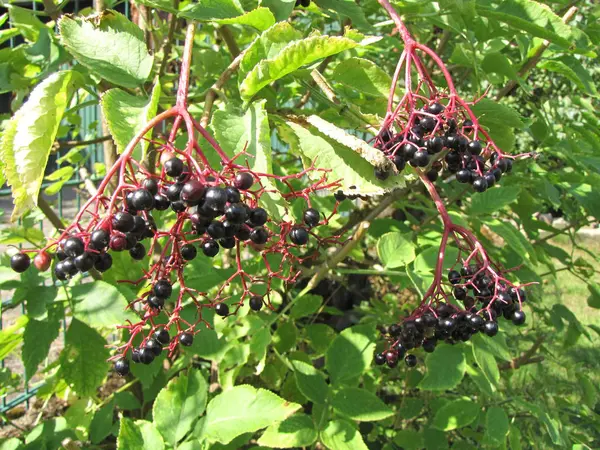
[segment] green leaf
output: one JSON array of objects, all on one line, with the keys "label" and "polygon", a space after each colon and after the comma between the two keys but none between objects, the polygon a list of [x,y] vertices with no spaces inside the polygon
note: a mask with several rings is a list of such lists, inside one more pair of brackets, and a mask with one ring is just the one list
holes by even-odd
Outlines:
[{"label": "green leaf", "polygon": [[511,424],[510,428],[509,439],[510,449],[513,450],[522,450],[521,441],[521,434],[519,428],[516,426],[512,426]]},{"label": "green leaf", "polygon": [[284,322],[278,326],[273,336],[272,340],[274,345],[278,352],[283,353],[288,351],[295,347],[297,338],[297,330],[293,322]]},{"label": "green leaf", "polygon": [[292,360],[291,362],[294,369],[294,374],[297,386],[301,393],[312,402],[317,403],[322,403],[326,402],[329,392],[329,388],[322,373],[313,367],[312,365],[302,361],[296,360]]},{"label": "green leaf", "polygon": [[165,447],[164,442],[160,434],[151,422],[140,420],[134,421],[125,417],[121,417],[119,432],[117,440],[117,450],[163,450]]},{"label": "green leaf", "polygon": [[331,450],[368,450],[368,448],[364,442],[362,436],[354,426],[350,422],[343,420],[333,420],[328,423],[326,427],[321,433],[320,439],[324,445]]},{"label": "green leaf", "polygon": [[283,421],[275,424],[268,427],[257,442],[261,446],[272,448],[288,448],[309,447],[317,440],[317,432],[311,418],[305,414],[296,414]]},{"label": "green leaf", "polygon": [[168,443],[174,446],[192,429],[194,423],[203,413],[206,407],[208,391],[207,383],[199,370],[190,369],[188,375],[183,374],[169,381],[166,387],[160,391],[153,405],[153,412],[154,424]]},{"label": "green leaf", "polygon": [[153,63],[153,56],[148,51],[144,38],[144,33],[138,26],[116,11],[105,10],[100,17],[85,18],[63,15],[58,22],[62,42],[67,50],[74,56],[77,61],[97,75],[116,85],[131,88],[136,88],[147,80],[151,72]]},{"label": "green leaf", "polygon": [[307,339],[311,347],[314,349],[317,356],[324,354],[331,344],[336,334],[334,330],[329,326],[325,324],[312,324],[305,327],[304,329],[307,335]]},{"label": "green leaf", "polygon": [[494,127],[501,126],[520,129],[524,128],[525,124],[522,116],[513,109],[505,105],[486,98],[483,98],[471,107],[481,124],[493,129]]},{"label": "green leaf", "polygon": [[419,384],[419,388],[426,390],[443,390],[452,389],[459,385],[465,373],[466,362],[461,345],[448,345],[444,344],[435,349],[437,350],[426,357],[426,363],[427,371],[425,376]]},{"label": "green leaf", "polygon": [[517,73],[510,60],[508,57],[501,53],[497,52],[492,52],[487,54],[486,54],[482,62],[482,66],[483,70],[487,73],[496,73],[501,75],[505,78],[510,80],[514,80],[518,79]]},{"label": "green leaf", "polygon": [[37,368],[44,360],[48,355],[52,342],[58,337],[61,326],[62,308],[55,307],[49,310],[48,317],[44,320],[39,320],[31,319],[27,324],[23,336],[22,358],[26,373],[30,378],[37,372]]},{"label": "green leaf", "polygon": [[374,166],[351,148],[340,144],[322,134],[314,128],[309,129],[304,126],[289,121],[285,122],[295,137],[298,151],[317,167],[332,170],[328,177],[333,181],[339,180],[342,191],[348,194],[377,195],[386,193],[395,187],[401,187],[403,183],[402,178],[393,176],[384,181],[378,180],[374,174]]},{"label": "green leaf", "polygon": [[[215,111],[211,124],[216,139],[228,155],[232,157],[244,151],[249,155],[246,159],[247,164],[254,172],[265,173],[273,173],[273,166],[271,144],[271,134],[265,106],[266,100],[253,103],[245,112],[234,107],[223,110]],[[285,212],[284,208],[285,202],[279,193],[267,192],[259,198],[262,205],[273,218],[280,219]],[[278,191],[268,178],[263,178],[262,182],[265,189]],[[243,163],[243,159],[238,160],[239,165]]]},{"label": "green leaf", "polygon": [[275,24],[276,20],[271,10],[262,6],[248,12],[244,12],[240,4],[235,0],[199,0],[201,1],[189,4],[180,12],[180,16],[186,18],[198,21],[208,21],[217,23],[222,25],[229,24],[234,24],[245,25],[253,27],[260,31],[265,30]]},{"label": "green leaf", "polygon": [[139,317],[131,310],[125,310],[128,302],[115,286],[104,281],[98,281],[73,286],[71,290],[72,296],[75,303],[74,316],[92,327],[104,327],[111,328],[128,320],[134,322],[139,321]]},{"label": "green leaf", "polygon": [[22,442],[18,439],[14,437],[13,438],[9,438],[5,440],[0,441],[0,450],[20,450],[24,448]]},{"label": "green leaf", "polygon": [[370,29],[370,25],[366,19],[365,14],[362,7],[352,0],[315,0],[315,4],[321,8],[327,10],[333,14],[339,14],[341,17],[350,19],[354,27],[362,29]]},{"label": "green leaf", "polygon": [[500,211],[502,209],[515,201],[519,198],[520,190],[519,186],[503,186],[489,189],[484,192],[472,197],[470,213],[474,215],[489,214]]},{"label": "green leaf", "polygon": [[353,326],[346,329],[336,336],[328,350],[326,356],[326,367],[334,383],[338,383],[355,379],[363,373],[371,364],[375,347],[375,329],[373,325],[367,324]]},{"label": "green leaf", "polygon": [[356,57],[352,57],[339,63],[334,70],[331,79],[347,87],[372,96],[388,97],[390,92],[391,78],[387,72],[382,69],[375,63],[366,59]]},{"label": "green leaf", "polygon": [[22,8],[11,4],[9,11],[10,20],[12,26],[19,30],[19,31],[25,39],[31,42],[37,42],[39,38],[41,29],[46,28],[43,22],[41,22],[31,9]]},{"label": "green leaf", "polygon": [[587,299],[587,304],[591,307],[596,309],[600,309],[600,285],[591,281],[587,286],[590,293],[590,295]]},{"label": "green leaf", "polygon": [[248,101],[265,86],[295,71],[301,67],[332,55],[357,47],[359,43],[346,37],[336,36],[312,36],[301,40],[292,42],[280,51],[276,56],[269,59],[263,59],[252,68],[241,82],[239,88],[242,99]]},{"label": "green leaf", "polygon": [[[138,96],[132,95],[120,89],[112,89],[104,93],[101,100],[102,112],[105,118],[111,134],[116,144],[118,153],[122,153],[133,138],[141,131],[148,121],[156,115],[158,108],[158,103],[161,92],[160,84],[157,80],[148,99]],[[136,147],[133,154],[134,158],[139,161],[144,159],[149,145],[149,141],[143,140]],[[151,137],[152,131],[150,131],[145,135],[146,139]]]},{"label": "green leaf", "polygon": [[472,342],[473,355],[479,367],[486,378],[493,386],[497,386],[500,378],[500,375],[497,363],[494,357],[491,353],[485,341],[478,335],[477,339],[473,339]]},{"label": "green leaf", "polygon": [[483,334],[475,334],[471,340],[475,345],[488,353],[492,354],[496,357],[505,361],[510,361],[512,358],[503,334],[499,334],[494,337],[489,337]]},{"label": "green leaf", "polygon": [[391,232],[383,235],[377,242],[377,252],[380,259],[386,268],[393,268],[402,267],[412,262],[415,258],[415,247],[413,243],[405,238],[401,232]]},{"label": "green leaf", "polygon": [[62,417],[58,417],[54,419],[47,420],[37,426],[26,435],[25,440],[25,445],[24,449],[29,450],[59,449],[64,441],[67,440],[71,441],[78,440],[73,430],[69,428],[66,419]]},{"label": "green leaf", "polygon": [[557,60],[545,60],[537,65],[540,69],[558,73],[566,77],[570,81],[574,83],[576,87],[589,95],[596,97],[599,95],[594,81],[589,73],[577,59],[571,56],[565,56]]},{"label": "green leaf", "polygon": [[394,411],[384,403],[375,395],[364,389],[347,387],[341,389],[333,395],[332,401],[332,405],[335,411],[344,416],[353,420],[360,421],[375,421],[382,420],[393,415]]},{"label": "green leaf", "polygon": [[207,439],[225,444],[244,433],[253,432],[285,419],[301,408],[299,404],[288,402],[271,392],[263,389],[257,389],[248,385],[239,385],[213,398],[208,405],[204,429],[204,435]]},{"label": "green leaf", "polygon": [[65,346],[60,356],[62,376],[67,383],[71,387],[81,396],[95,396],[97,388],[105,378],[109,366],[106,360],[109,356],[109,351],[105,348],[106,340],[96,331],[74,317],[65,335]]},{"label": "green leaf", "polygon": [[505,411],[502,407],[492,406],[487,411],[485,420],[486,426],[484,438],[484,442],[494,446],[499,446],[505,443],[507,435],[509,431],[509,420]]},{"label": "green leaf", "polygon": [[316,312],[320,307],[323,301],[322,297],[318,295],[307,294],[302,297],[295,303],[290,312],[290,318],[294,319],[298,319],[304,317],[309,316]]},{"label": "green leaf", "polygon": [[477,417],[481,408],[480,405],[468,399],[458,399],[447,403],[438,410],[435,415],[433,421],[433,427],[442,431],[450,431],[455,429],[464,427],[472,423]]},{"label": "green leaf", "polygon": [[20,345],[23,340],[24,329],[30,319],[25,315],[20,315],[15,322],[15,323],[8,327],[0,330],[0,361],[2,360]]},{"label": "green leaf", "polygon": [[268,7],[274,15],[277,22],[281,22],[286,20],[290,15],[294,8],[295,4],[295,0],[261,0],[259,6]]},{"label": "green leaf", "polygon": [[58,131],[60,123],[79,75],[72,71],[61,71],[51,75],[34,88],[28,99],[7,124],[3,134],[0,146],[0,157],[7,182],[11,186],[15,206],[11,216],[13,220],[20,216],[27,210],[37,205],[38,196],[50,152]]},{"label": "green leaf", "polygon": [[537,263],[537,256],[532,245],[522,233],[510,222],[495,219],[486,223],[492,231],[500,236],[517,254],[524,258],[528,257],[534,264]]},{"label": "green leaf", "polygon": [[530,0],[505,0],[499,2],[496,8],[477,2],[475,6],[477,13],[488,18],[492,18],[505,23],[512,28],[519,30],[540,38],[546,39],[564,48],[571,48],[573,42],[581,38],[582,33],[572,27],[567,25],[551,10],[549,6]]},{"label": "green leaf", "polygon": [[407,450],[416,450],[420,449],[425,448],[425,443],[423,433],[412,430],[407,429],[405,430],[398,430],[394,438],[394,443],[398,446]]},{"label": "green leaf", "polygon": [[97,444],[103,441],[108,436],[109,436],[113,428],[114,409],[115,407],[114,401],[111,401],[103,406],[95,412],[89,427],[89,439],[93,444]]}]

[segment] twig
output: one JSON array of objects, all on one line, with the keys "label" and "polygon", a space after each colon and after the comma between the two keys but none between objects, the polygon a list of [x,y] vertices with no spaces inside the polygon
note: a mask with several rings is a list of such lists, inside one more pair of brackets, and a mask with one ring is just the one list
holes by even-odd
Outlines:
[{"label": "twig", "polygon": [[97,190],[86,167],[82,166],[79,170],[80,175],[86,189],[91,196],[95,196],[97,194]]},{"label": "twig", "polygon": [[[169,28],[161,49],[163,53],[163,58],[160,65],[159,72],[159,76],[163,75],[166,69],[168,61],[169,56],[171,52],[173,37],[177,27],[178,21],[176,15],[172,13],[168,14]],[[180,0],[173,0],[173,8],[178,11]]]},{"label": "twig", "polygon": [[38,206],[43,213],[50,222],[57,230],[61,230],[65,228],[65,225],[60,218],[54,211],[47,201],[43,197],[41,193],[38,196]]},{"label": "twig", "polygon": [[545,340],[545,336],[541,334],[536,340],[530,349],[526,351],[520,356],[508,362],[499,365],[499,370],[517,369],[522,366],[525,365],[543,361],[545,357],[541,356],[534,356]]},{"label": "twig", "polygon": [[[545,52],[551,43],[546,39],[538,48],[534,55],[528,59],[517,73],[518,78],[521,78],[538,64],[544,52]],[[500,91],[496,96],[496,100],[499,100],[511,92],[516,86],[518,82],[517,80],[510,80]],[[571,6],[561,19],[566,25],[573,18],[578,9],[576,6]]]},{"label": "twig", "polygon": [[44,9],[46,14],[53,20],[56,21],[60,16],[60,11],[57,7],[53,0],[43,0]]},{"label": "twig", "polygon": [[230,29],[227,25],[223,25],[218,28],[218,32],[222,38],[225,42],[228,49],[233,58],[236,58],[240,54],[240,50]]},{"label": "twig", "polygon": [[53,151],[55,152],[63,149],[67,149],[77,147],[92,145],[105,142],[112,139],[112,136],[106,135],[93,139],[81,141],[82,140],[59,141],[55,142],[53,146]]}]

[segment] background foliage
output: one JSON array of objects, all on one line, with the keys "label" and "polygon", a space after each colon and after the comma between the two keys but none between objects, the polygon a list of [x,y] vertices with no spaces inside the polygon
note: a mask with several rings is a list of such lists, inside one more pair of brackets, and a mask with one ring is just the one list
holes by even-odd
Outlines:
[{"label": "background foliage", "polygon": [[[499,187],[476,196],[466,195],[455,182],[437,183],[455,219],[470,226],[502,265],[518,268],[517,279],[541,283],[528,291],[528,326],[515,330],[508,327],[493,339],[479,335],[469,343],[442,346],[431,355],[420,354],[417,369],[382,370],[372,365],[380,324],[391,324],[414,307],[432,276],[441,231],[433,205],[411,173],[382,182],[373,177],[373,164],[355,154],[348,132],[368,142],[370,126],[378,127],[387,104],[388,86],[402,46],[386,16],[375,0],[317,0],[304,9],[284,0],[224,0],[200,1],[140,0],[131,2],[136,24],[117,11],[123,4],[108,1],[99,17],[88,7],[76,15],[59,17],[65,5],[45,0],[43,13],[7,3],[0,40],[21,43],[0,49],[0,93],[10,93],[10,113],[3,115],[0,158],[4,180],[12,186],[16,217],[35,206],[42,181],[46,195],[56,194],[88,161],[83,145],[71,148],[53,173],[45,172],[46,162],[60,141],[99,139],[98,124],[83,129],[78,109],[99,103],[118,152],[147,120],[173,103],[184,20],[198,21],[190,101],[199,118],[215,103],[209,129],[229,154],[247,148],[266,169],[282,175],[306,157],[334,170],[332,176],[369,194],[382,194],[394,186],[402,188],[389,195],[343,202],[339,215],[323,233],[369,218],[370,225],[361,242],[312,292],[284,311],[299,289],[279,286],[276,310],[208,320],[214,328],[201,331],[190,350],[150,366],[133,366],[133,375],[122,381],[109,371],[107,342],[115,340],[114,329],[128,318],[122,307],[137,294],[116,279],[135,279],[140,268],[115,257],[115,268],[102,280],[83,279],[68,286],[53,282],[50,274],[31,271],[16,278],[2,259],[0,288],[10,292],[9,309],[24,305],[24,312],[0,332],[0,360],[21,359],[29,379],[45,379],[37,395],[45,409],[55,398],[65,400],[63,409],[18,431],[7,422],[0,449],[51,449],[72,445],[88,448],[153,449],[323,448],[344,449],[597,448],[600,444],[598,349],[600,294],[597,237],[582,240],[580,230],[600,220],[600,121],[597,116],[599,70],[595,59],[600,39],[600,7],[592,2],[474,1],[396,2],[416,38],[436,48],[450,65],[460,92],[476,98],[489,88],[489,96],[473,108],[504,151],[537,151],[537,159],[520,162]],[[229,271],[227,260],[211,264],[199,257],[188,269],[189,286],[204,291],[224,280]],[[1,244],[41,244],[45,236],[32,225],[42,214],[35,208],[16,226],[3,227]],[[20,374],[8,365],[0,370],[0,394],[7,395],[21,387]],[[67,328],[58,358],[47,358],[63,324]],[[565,219],[560,228],[542,219],[540,212]],[[320,211],[331,211],[333,198],[316,198]],[[560,18],[573,5],[579,8],[567,26]],[[226,70],[242,49],[238,70]],[[101,176],[105,168],[96,163],[94,175]],[[153,156],[140,146],[138,158]]]}]

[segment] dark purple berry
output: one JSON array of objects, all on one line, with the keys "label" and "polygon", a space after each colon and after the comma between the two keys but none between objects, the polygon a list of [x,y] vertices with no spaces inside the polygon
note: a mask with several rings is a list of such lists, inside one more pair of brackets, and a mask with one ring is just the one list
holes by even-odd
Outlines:
[{"label": "dark purple berry", "polygon": [[249,305],[251,309],[255,311],[259,311],[262,307],[263,305],[263,301],[262,297],[258,296],[252,296],[249,301]]},{"label": "dark purple berry", "polygon": [[303,245],[307,244],[309,237],[309,233],[303,228],[295,227],[289,232],[290,240],[296,245]]},{"label": "dark purple berry", "polygon": [[254,178],[250,173],[246,172],[241,172],[243,173],[238,173],[235,177],[234,182],[234,186],[238,189],[243,190],[247,190],[252,186],[254,182]]},{"label": "dark purple berry", "polygon": [[110,254],[106,253],[100,253],[94,264],[94,268],[100,272],[102,272],[101,273],[106,271],[112,267],[112,258]]},{"label": "dark purple berry", "polygon": [[26,271],[30,266],[31,260],[29,256],[23,253],[17,253],[10,258],[10,263],[12,270],[18,273],[22,273]]},{"label": "dark purple berry", "polygon": [[269,235],[267,230],[263,227],[255,227],[250,233],[250,240],[256,244],[264,244],[268,241]]},{"label": "dark purple berry", "polygon": [[187,347],[191,346],[193,343],[193,334],[186,332],[180,334],[178,339],[180,344]]},{"label": "dark purple berry", "polygon": [[227,304],[223,303],[218,303],[215,307],[215,313],[220,316],[223,317],[227,316],[229,313],[229,308]]},{"label": "dark purple berry", "polygon": [[183,173],[184,167],[183,162],[179,159],[174,157],[170,159],[164,163],[164,168],[165,172],[169,177],[174,178],[179,177]]},{"label": "dark purple berry", "polygon": [[164,345],[168,344],[170,341],[170,337],[168,332],[166,329],[162,328],[162,329],[155,331],[153,334],[154,339],[160,343]]},{"label": "dark purple berry", "polygon": [[184,184],[181,190],[180,195],[180,199],[188,206],[194,206],[198,204],[202,198],[204,194],[204,184],[197,180],[190,180]]},{"label": "dark purple berry", "polygon": [[186,244],[181,247],[180,252],[183,259],[187,261],[193,260],[197,255],[197,251],[195,246],[192,244]]},{"label": "dark purple berry", "polygon": [[114,365],[114,369],[117,374],[121,376],[125,376],[129,374],[130,370],[129,363],[127,359],[121,358],[121,359],[117,360]]},{"label": "dark purple berry", "polygon": [[211,239],[209,239],[202,244],[202,250],[204,254],[205,255],[209,257],[213,257],[217,255],[219,251],[219,246],[217,242]]}]

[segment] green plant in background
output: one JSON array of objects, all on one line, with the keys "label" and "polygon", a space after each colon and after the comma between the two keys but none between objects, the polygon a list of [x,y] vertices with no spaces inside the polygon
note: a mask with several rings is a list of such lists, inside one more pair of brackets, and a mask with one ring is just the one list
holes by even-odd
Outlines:
[{"label": "green plant in background", "polygon": [[[0,333],[1,395],[10,395],[21,386],[16,360],[21,359],[28,380],[44,380],[37,393],[42,411],[58,399],[66,400],[64,413],[23,424],[8,415],[0,448],[331,448],[595,448],[599,443],[597,355],[599,288],[595,267],[599,248],[577,233],[598,219],[596,187],[600,129],[596,116],[598,71],[594,64],[599,35],[597,6],[587,2],[541,4],[532,1],[408,2],[393,4],[415,41],[434,49],[448,66],[448,74],[428,64],[395,75],[396,62],[406,47],[393,33],[394,26],[378,2],[324,1],[298,5],[288,2],[176,2],[131,2],[135,24],[117,11],[123,4],[107,2],[105,11],[64,14],[65,5],[45,1],[42,13],[8,4],[2,39],[16,39],[17,45],[2,50],[2,92],[11,93],[11,112],[3,122],[0,161],[22,223],[2,229],[2,244],[41,249],[47,244],[33,223],[45,217],[61,230],[51,237],[51,250],[59,240],[67,260],[51,262],[43,251],[32,262],[11,248],[3,258],[1,288],[9,294],[4,310],[23,306],[24,314],[4,323]],[[466,342],[439,343],[431,355],[417,347],[410,356],[424,364],[383,370],[373,364],[393,326],[419,307],[429,286],[465,257],[451,241],[440,264],[438,245],[448,237],[448,220],[456,230],[472,230],[472,238],[501,269],[516,267],[509,275],[516,286],[538,282],[527,289],[527,323],[519,328],[503,327],[492,337],[477,333]],[[453,149],[428,152],[434,161],[422,172],[418,160],[401,168],[396,149],[378,151],[405,128],[389,128],[390,106],[399,104],[417,81],[422,68],[431,74],[431,86],[448,86],[446,74],[454,78],[454,89],[438,88],[442,99],[455,90],[468,99],[489,91],[486,99],[471,106],[478,122],[458,126],[482,128],[505,154],[537,153],[537,158],[515,163],[511,174],[483,193],[465,191],[447,156]],[[208,197],[209,186],[230,186],[228,205],[243,203],[250,209],[216,211],[230,219],[261,209],[269,214],[267,225],[257,219],[235,230],[234,251],[230,256],[226,240],[216,256],[210,239],[221,240],[219,226],[192,219],[197,186],[186,187],[187,198],[170,191],[182,174],[181,187],[198,179]],[[73,176],[95,171],[83,184],[90,200],[72,226],[61,224],[39,189],[49,195],[64,190]],[[119,252],[113,228],[130,234],[128,218],[111,207],[122,206],[144,222],[141,236],[154,244],[120,242],[129,252]],[[153,356],[152,364],[130,364],[131,373],[120,379],[110,368],[109,357],[142,358],[141,350]],[[92,104],[101,106],[105,124],[83,129],[79,111]],[[127,191],[146,191],[160,196],[164,188],[167,211],[146,213],[163,199],[126,198]],[[89,160],[86,145],[103,143],[106,167]],[[60,147],[69,149],[54,172],[45,172],[48,158]],[[564,229],[541,219],[546,212],[565,218]],[[432,104],[414,115],[426,131]],[[94,252],[112,256],[110,270],[104,270]],[[156,286],[167,274],[171,296]],[[64,343],[53,346],[65,318]],[[153,277],[151,285],[118,282]],[[289,253],[290,272],[276,270]],[[167,117],[175,120],[168,128],[152,127]],[[172,158],[178,155],[189,168],[178,170]],[[64,229],[82,239],[67,244]],[[400,77],[408,89],[389,89]],[[443,223],[437,224],[439,204],[444,205]],[[125,375],[123,358],[116,368]]]}]

